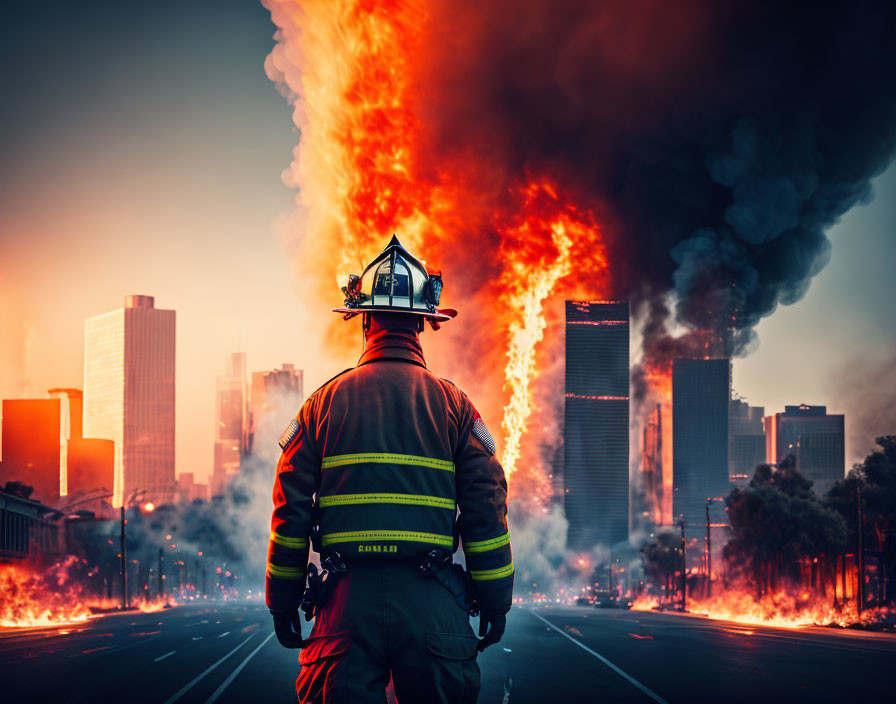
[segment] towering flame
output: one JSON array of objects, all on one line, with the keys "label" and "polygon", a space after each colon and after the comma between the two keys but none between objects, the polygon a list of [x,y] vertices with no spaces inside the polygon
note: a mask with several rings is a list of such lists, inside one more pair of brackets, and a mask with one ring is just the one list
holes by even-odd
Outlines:
[{"label": "towering flame", "polygon": [[[426,88],[414,65],[428,17],[422,2],[266,2],[280,31],[266,66],[270,78],[287,87],[296,104],[296,123],[303,134],[286,181],[300,189],[298,199],[307,217],[302,259],[312,264],[304,275],[317,274],[322,308],[331,303],[348,273],[358,273],[395,232],[411,250],[446,270],[447,296],[461,311],[464,334],[442,352],[444,372],[462,382],[473,377],[469,351],[475,351],[474,367],[485,372],[487,389],[478,376],[476,399],[492,412],[502,408],[502,458],[507,476],[528,480],[534,493],[545,497],[550,490],[533,448],[527,456],[526,430],[534,407],[531,386],[538,373],[538,348],[547,325],[544,307],[550,296],[575,293],[578,297],[600,297],[606,294],[607,268],[601,228],[594,213],[564,195],[562,187],[547,174],[524,168],[519,175],[483,195],[470,176],[488,164],[470,155],[428,164],[421,144],[427,135],[419,117]],[[357,343],[336,326],[332,338],[352,348]]]}]

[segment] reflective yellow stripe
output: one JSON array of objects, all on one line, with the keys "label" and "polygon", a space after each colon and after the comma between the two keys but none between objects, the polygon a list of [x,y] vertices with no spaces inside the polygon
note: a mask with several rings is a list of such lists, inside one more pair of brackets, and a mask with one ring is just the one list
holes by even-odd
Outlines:
[{"label": "reflective yellow stripe", "polygon": [[411,455],[383,453],[359,453],[326,457],[322,460],[323,469],[355,464],[366,463],[422,466],[454,472],[454,463],[448,460],[443,460]]},{"label": "reflective yellow stripe", "polygon": [[453,511],[456,509],[456,502],[452,499],[424,495],[402,494],[372,493],[368,494],[351,494],[324,496],[320,498],[319,505],[322,507],[359,504],[401,504],[427,506],[449,509]]},{"label": "reflective yellow stripe", "polygon": [[384,541],[389,540],[427,543],[447,547],[453,547],[453,536],[418,532],[396,531],[355,531],[326,534],[322,535],[322,541],[323,547],[333,543],[354,542]]},{"label": "reflective yellow stripe", "polygon": [[272,530],[270,537],[271,541],[277,544],[288,548],[297,549],[308,547],[308,542],[306,538],[293,538],[280,535],[273,531]]},{"label": "reflective yellow stripe", "polygon": [[285,567],[272,564],[273,563],[267,562],[267,572],[274,577],[286,579],[302,579],[304,576],[304,569],[300,567]]},{"label": "reflective yellow stripe", "polygon": [[502,547],[510,543],[509,533],[505,533],[504,535],[487,540],[481,541],[463,542],[463,548],[465,553],[470,554],[482,553]]},{"label": "reflective yellow stripe", "polygon": [[514,566],[512,562],[503,567],[487,570],[477,571],[471,569],[470,573],[472,580],[481,581],[493,580],[511,576],[514,572]]}]

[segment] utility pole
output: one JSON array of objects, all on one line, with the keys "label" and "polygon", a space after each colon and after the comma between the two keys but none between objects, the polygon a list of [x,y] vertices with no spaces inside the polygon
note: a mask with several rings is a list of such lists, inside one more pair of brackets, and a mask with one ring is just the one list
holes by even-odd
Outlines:
[{"label": "utility pole", "polygon": [[122,610],[127,610],[129,606],[128,581],[127,568],[126,541],[126,528],[125,507],[124,502],[120,508],[120,566],[122,593],[122,599],[121,606]]},{"label": "utility pole", "polygon": [[163,565],[164,559],[163,548],[159,548],[158,559],[158,596],[160,600],[164,595],[164,563]]},{"label": "utility pole", "polygon": [[858,550],[857,554],[858,582],[857,596],[858,600],[858,612],[860,616],[863,611],[865,598],[865,570],[863,546],[863,514],[862,505],[861,486],[857,486],[858,531]]},{"label": "utility pole", "polygon": [[711,567],[711,542],[710,519],[709,509],[712,499],[708,498],[705,506],[706,518],[706,557],[705,561],[706,569],[706,594],[707,598],[711,598],[712,592],[712,587],[711,582],[712,578]]},{"label": "utility pole", "polygon": [[686,548],[685,527],[686,523],[683,515],[679,520],[678,524],[681,530],[681,547],[682,557],[681,580],[681,607],[682,611],[686,611],[686,590],[687,586],[686,577]]}]

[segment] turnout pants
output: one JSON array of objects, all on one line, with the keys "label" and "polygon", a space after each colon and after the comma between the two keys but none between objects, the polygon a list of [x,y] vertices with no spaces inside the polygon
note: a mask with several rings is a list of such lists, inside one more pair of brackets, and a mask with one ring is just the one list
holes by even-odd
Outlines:
[{"label": "turnout pants", "polygon": [[306,647],[299,654],[300,671],[297,681],[298,698],[301,703],[330,704],[383,704],[386,700],[385,690],[391,674],[399,704],[463,704],[476,702],[481,676],[476,661],[478,641],[469,623],[469,618],[446,588],[433,579],[422,575],[415,563],[388,560],[376,561],[355,562],[336,585],[333,593],[316,620]]}]

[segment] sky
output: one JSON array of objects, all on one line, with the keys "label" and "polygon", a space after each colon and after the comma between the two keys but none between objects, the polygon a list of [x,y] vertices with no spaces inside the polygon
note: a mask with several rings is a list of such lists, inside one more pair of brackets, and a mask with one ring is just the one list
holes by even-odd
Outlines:
[{"label": "sky", "polygon": [[[353,361],[322,348],[317,311],[311,311],[290,261],[298,233],[290,230],[295,193],[280,180],[299,138],[287,103],[264,73],[264,58],[273,46],[273,28],[267,10],[252,1],[50,2],[5,2],[0,10],[0,273],[0,398],[40,396],[51,386],[82,386],[84,319],[122,306],[125,294],[153,294],[157,307],[177,310],[177,471],[207,475],[212,470],[215,380],[231,351],[246,351],[250,370],[270,369],[288,361],[306,370],[305,394]],[[828,233],[833,245],[830,264],[816,277],[803,301],[781,308],[758,325],[759,347],[747,358],[734,361],[734,388],[751,402],[773,413],[792,403],[826,404],[832,412],[847,412],[847,463],[864,455],[874,434],[896,431],[895,416],[869,410],[893,408],[896,349],[896,281],[891,267],[896,258],[896,167],[874,180],[876,198],[850,212]]]}]

